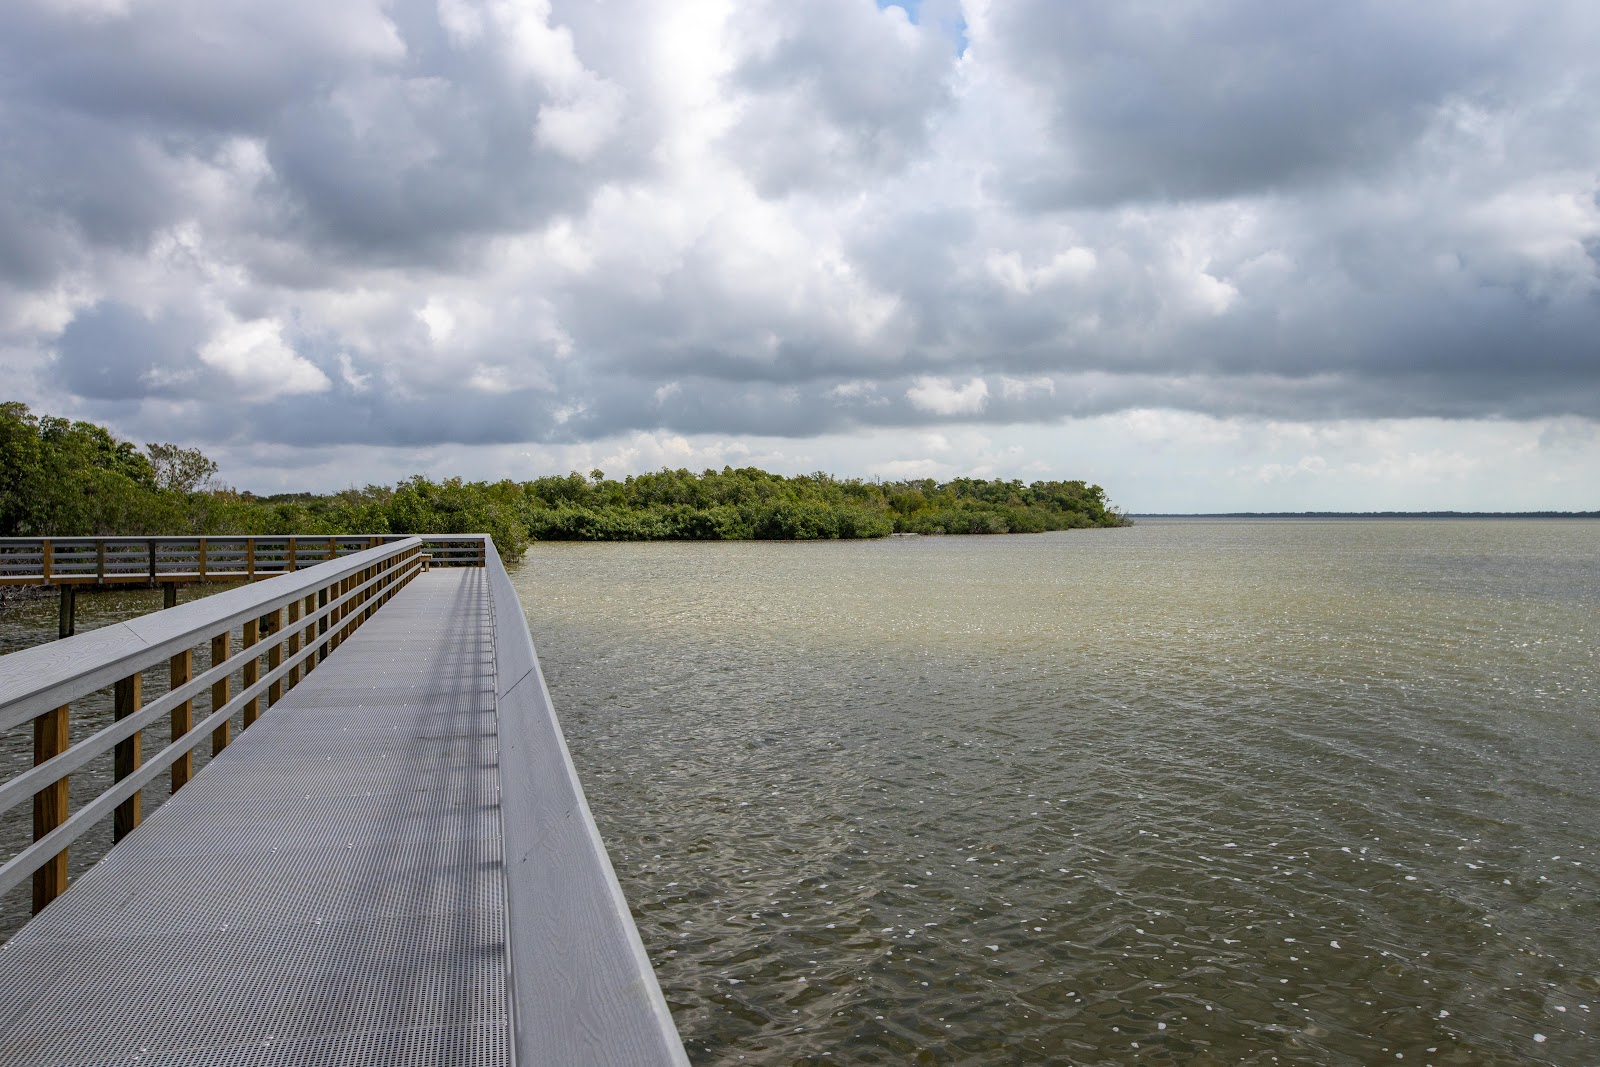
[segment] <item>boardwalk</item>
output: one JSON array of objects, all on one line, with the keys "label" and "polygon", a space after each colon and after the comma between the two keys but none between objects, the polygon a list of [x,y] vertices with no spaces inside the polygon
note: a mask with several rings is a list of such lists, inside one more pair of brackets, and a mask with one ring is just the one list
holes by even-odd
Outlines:
[{"label": "boardwalk", "polygon": [[[537,721],[504,739],[496,708],[520,681],[543,687],[530,652],[495,647],[507,623],[494,612],[494,566],[436,569],[419,574],[267,713],[0,950],[0,1064],[466,1064],[539,1063],[683,1063],[646,963],[640,986],[642,952],[607,929],[611,899],[583,858],[581,834],[564,844],[546,825],[588,819],[578,797],[522,791],[515,826],[502,818],[501,780],[532,768],[501,766],[500,754],[537,744],[564,761],[559,734],[540,740]],[[506,854],[533,879],[507,878]]]}]

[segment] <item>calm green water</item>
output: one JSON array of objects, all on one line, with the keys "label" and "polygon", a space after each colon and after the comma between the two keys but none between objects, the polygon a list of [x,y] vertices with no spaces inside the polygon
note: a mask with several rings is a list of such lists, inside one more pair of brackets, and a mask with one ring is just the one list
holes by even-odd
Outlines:
[{"label": "calm green water", "polygon": [[[696,1063],[1590,1064],[1600,1062],[1594,1015],[1600,1004],[1600,522],[1162,522],[1127,529],[1032,536],[817,544],[535,545],[515,575],[573,756],[683,1036]],[[53,635],[54,602],[7,609],[0,648]],[[153,593],[81,599],[80,628],[156,607]],[[0,906],[0,936],[23,917],[25,898]],[[8,737],[0,760],[26,765],[25,738]],[[83,704],[83,728],[110,712]],[[105,845],[73,851],[75,869]]]},{"label": "calm green water", "polygon": [[1564,1063],[1600,1063],[1600,878],[1600,522],[1148,522],[1128,530],[832,544],[535,545],[516,576],[571,750],[681,1031],[696,1063]]}]

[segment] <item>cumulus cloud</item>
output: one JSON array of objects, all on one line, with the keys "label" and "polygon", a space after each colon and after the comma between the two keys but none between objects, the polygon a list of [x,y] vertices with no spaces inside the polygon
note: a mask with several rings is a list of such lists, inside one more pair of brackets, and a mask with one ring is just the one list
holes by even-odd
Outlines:
[{"label": "cumulus cloud", "polygon": [[240,389],[265,398],[321,392],[329,388],[331,382],[321,370],[296,353],[284,340],[281,325],[270,318],[245,322],[231,321],[220,324],[198,351],[201,362],[221,371]]},{"label": "cumulus cloud", "polygon": [[949,41],[936,26],[915,24],[901,6],[874,7],[859,0],[816,0],[804,5],[769,0],[741,5],[729,26],[729,41],[734,57],[727,87],[739,110],[723,141],[733,160],[764,194],[773,195],[832,187],[852,188],[874,178],[908,168],[927,149],[933,123],[951,100],[950,81],[957,62]]},{"label": "cumulus cloud", "polygon": [[[286,441],[359,449],[587,447],[586,442],[895,432],[937,425],[1025,426],[1106,417],[1137,442],[1144,412],[1171,425],[1327,426],[1382,419],[1541,420],[1552,447],[1588,448],[1600,408],[1600,78],[1592,61],[1600,14],[1575,0],[1536,5],[1357,2],[1313,9],[1250,0],[1074,6],[1038,0],[752,2],[429,0],[284,1],[267,20],[243,0],[21,0],[1,6],[0,359],[18,398],[113,422],[133,437],[183,430],[197,444]],[[1320,444],[1233,468],[1292,470]]]},{"label": "cumulus cloud", "polygon": [[938,415],[946,416],[975,414],[982,411],[987,404],[989,393],[987,383],[980,378],[974,378],[959,386],[947,378],[923,377],[917,379],[906,392],[907,397],[914,407]]}]

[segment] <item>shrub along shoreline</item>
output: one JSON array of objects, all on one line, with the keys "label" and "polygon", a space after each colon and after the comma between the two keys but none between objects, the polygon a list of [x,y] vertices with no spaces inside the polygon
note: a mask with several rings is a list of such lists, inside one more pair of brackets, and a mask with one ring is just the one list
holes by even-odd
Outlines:
[{"label": "shrub along shoreline", "polygon": [[394,486],[370,486],[328,494],[255,495],[215,484],[216,465],[197,450],[152,442],[142,451],[95,424],[34,415],[21,403],[0,403],[0,536],[177,535],[489,532],[507,560],[519,558],[530,540],[622,541],[877,538],[896,533],[937,534],[1025,533],[1131,524],[1124,514],[1107,504],[1103,488],[1080,481],[954,480],[911,479],[889,482],[842,479],[823,473],[786,477],[754,468],[658,471],[614,480],[598,470],[524,481],[475,482],[414,476]]}]

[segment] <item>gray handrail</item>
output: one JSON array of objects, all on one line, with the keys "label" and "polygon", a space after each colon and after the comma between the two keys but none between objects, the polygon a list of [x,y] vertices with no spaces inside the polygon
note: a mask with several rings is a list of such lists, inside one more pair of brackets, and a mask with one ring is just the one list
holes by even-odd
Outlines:
[{"label": "gray handrail", "polygon": [[688,1065],[688,1060],[582,790],[549,697],[520,602],[496,551],[486,553],[493,613],[502,826],[504,842],[515,1060],[523,1064],[602,1065]]},{"label": "gray handrail", "polygon": [[422,535],[376,534],[305,535],[301,534],[241,535],[211,536],[85,536],[0,538],[0,585],[62,585],[83,586],[253,580],[290,572],[418,535],[436,563],[481,566],[486,542],[481,535],[436,534]]},{"label": "gray handrail", "polygon": [[286,606],[289,602],[421,546],[420,539],[412,537],[220,593],[176,607],[0,657],[0,731],[8,730],[51,709],[70,703],[145,668],[153,666],[215,634]]},{"label": "gray handrail", "polygon": [[[289,644],[300,632],[336,615],[339,609],[358,600],[363,592],[384,582],[408,577],[385,572],[365,581],[313,613],[301,617],[290,626],[241,649],[222,662],[211,667],[144,706],[134,715],[121,719],[78,741],[65,751],[0,784],[0,813],[22,802],[44,785],[54,782],[111,750],[113,745],[150,726],[175,707],[209,691],[214,683],[229,677],[247,663],[275,647]],[[331,629],[316,638],[227,703],[240,706],[266,691],[270,683],[279,679],[331,641],[336,633]]]},{"label": "gray handrail", "polygon": [[[367,615],[378,608],[424,566],[419,540],[412,538],[122,624],[122,631],[93,641],[100,631],[0,657],[0,728],[5,730],[103,687],[107,681],[133,676],[208,638],[229,634],[235,624],[261,618],[315,596],[325,601],[148,704],[0,785],[0,812],[10,808],[106,753],[244,666],[246,681],[240,692],[137,766],[66,819],[36,837],[34,842],[0,865],[0,895],[59,858],[69,845],[135,795],[160,773],[178,762],[243,708],[247,716],[264,694],[271,700],[274,687],[332,647]],[[268,654],[266,674],[254,667]],[[162,625],[138,627],[151,619]]]}]

